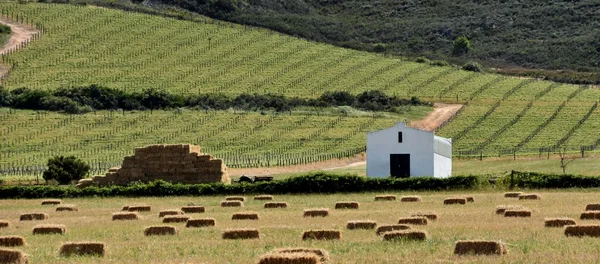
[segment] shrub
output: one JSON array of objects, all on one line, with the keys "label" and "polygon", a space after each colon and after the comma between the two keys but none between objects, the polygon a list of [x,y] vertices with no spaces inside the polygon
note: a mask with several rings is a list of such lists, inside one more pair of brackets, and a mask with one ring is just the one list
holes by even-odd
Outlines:
[{"label": "shrub", "polygon": [[79,159],[74,156],[56,156],[49,159],[48,162],[48,169],[43,172],[43,178],[47,181],[53,179],[57,181],[61,184],[68,184],[75,180],[80,180],[89,173],[90,166],[83,161]]},{"label": "shrub", "polygon": [[429,64],[432,62],[429,59],[423,56],[421,56],[417,58],[416,61],[418,63],[422,63]]},{"label": "shrub", "polygon": [[483,72],[483,69],[481,65],[475,62],[469,61],[471,62],[468,62],[464,65],[463,65],[462,69],[467,71],[478,72]]},{"label": "shrub", "polygon": [[453,43],[453,55],[456,56],[460,56],[466,54],[470,51],[471,47],[471,45],[470,41],[467,37],[463,35],[455,39]]},{"label": "shrub", "polygon": [[11,27],[3,24],[1,24],[0,27],[0,34],[11,34],[12,32],[12,31]]}]

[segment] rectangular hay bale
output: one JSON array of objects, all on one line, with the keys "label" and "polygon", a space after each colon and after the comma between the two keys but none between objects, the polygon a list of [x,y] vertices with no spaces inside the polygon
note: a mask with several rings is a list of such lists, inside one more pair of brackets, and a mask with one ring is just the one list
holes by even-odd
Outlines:
[{"label": "rectangular hay bale", "polygon": [[57,199],[46,199],[48,200],[43,200],[41,203],[41,205],[56,205],[61,204],[61,200]]},{"label": "rectangular hay bale", "polygon": [[315,248],[305,248],[300,247],[296,248],[278,248],[273,250],[272,252],[275,253],[298,253],[313,254],[318,256],[320,261],[323,263],[325,263],[329,261],[329,254],[326,250]]},{"label": "rectangular hay bale", "polygon": [[394,195],[376,195],[374,200],[377,201],[395,201],[397,197]]},{"label": "rectangular hay bale", "polygon": [[584,236],[596,237],[600,237],[600,225],[568,225],[570,226],[565,226],[564,233],[567,236],[583,237]]},{"label": "rectangular hay bale", "polygon": [[456,242],[454,252],[454,254],[459,255],[505,255],[508,251],[506,244],[498,241],[471,240],[470,240],[460,240]]},{"label": "rectangular hay bale", "polygon": [[376,231],[377,236],[378,235],[380,235],[383,233],[393,231],[402,230],[406,230],[411,229],[410,225],[402,224],[394,224],[390,225],[383,225],[378,227]]},{"label": "rectangular hay bale", "polygon": [[600,220],[600,211],[588,211],[581,213],[580,218],[582,220]]},{"label": "rectangular hay bale", "polygon": [[42,213],[27,213],[29,214],[24,214],[20,215],[20,221],[24,221],[41,220],[45,220],[49,218],[48,214]]},{"label": "rectangular hay bale", "polygon": [[45,225],[36,225],[33,229],[32,233],[35,235],[42,234],[40,235],[47,234],[65,234],[66,230],[66,226],[65,225],[51,224],[47,224]]},{"label": "rectangular hay bale", "polygon": [[563,227],[569,225],[576,225],[576,223],[574,219],[568,218],[547,218],[543,221],[545,222],[545,227]]},{"label": "rectangular hay bale", "polygon": [[19,236],[0,236],[0,247],[16,247],[25,245],[25,240],[23,237]]},{"label": "rectangular hay bale", "polygon": [[506,210],[504,213],[504,217],[531,217],[532,213],[530,210],[520,209],[518,210]]},{"label": "rectangular hay bale", "polygon": [[253,212],[243,212],[241,213],[235,213],[233,214],[231,219],[234,220],[259,220],[259,216],[257,213]]},{"label": "rectangular hay bale", "polygon": [[112,214],[112,219],[113,221],[118,220],[136,220],[140,219],[140,217],[137,212],[118,212]]},{"label": "rectangular hay bale", "polygon": [[337,202],[335,205],[335,209],[359,209],[359,204],[358,202],[350,201],[346,201],[342,202]]},{"label": "rectangular hay bale", "polygon": [[600,211],[600,203],[597,203],[593,204],[587,204],[585,208],[585,211]]},{"label": "rectangular hay bale", "polygon": [[407,217],[399,218],[398,223],[398,224],[402,224],[421,225],[427,225],[428,223],[428,218],[423,216],[418,216],[416,217]]},{"label": "rectangular hay bale", "polygon": [[301,253],[268,253],[261,256],[258,261],[258,264],[318,264],[322,263],[317,255],[313,254]]},{"label": "rectangular hay bale", "polygon": [[288,206],[286,202],[268,202],[264,204],[264,208],[287,208],[287,206]]},{"label": "rectangular hay bale", "polygon": [[540,200],[542,198],[541,195],[532,193],[530,194],[523,194],[519,196],[519,200]]},{"label": "rectangular hay bale", "polygon": [[272,200],[275,198],[271,195],[258,195],[254,197],[254,200]]},{"label": "rectangular hay bale", "polygon": [[384,240],[388,241],[401,239],[406,240],[426,240],[428,237],[428,233],[422,230],[412,230],[408,229],[410,230],[401,230],[391,231],[383,233],[383,240]]},{"label": "rectangular hay bale", "polygon": [[506,192],[505,194],[504,192],[504,197],[507,198],[520,198],[518,197],[524,194],[521,192]]},{"label": "rectangular hay bale", "polygon": [[201,218],[199,219],[189,219],[186,223],[186,227],[190,228],[191,227],[200,227],[215,226],[216,224],[216,220],[213,218]]},{"label": "rectangular hay bale", "polygon": [[0,220],[0,228],[7,228],[11,225],[10,224],[9,222],[4,220]]},{"label": "rectangular hay bale", "polygon": [[306,230],[308,231],[304,231],[302,238],[304,240],[312,239],[315,240],[337,240],[341,239],[341,232],[337,230]]},{"label": "rectangular hay bale", "polygon": [[375,221],[365,220],[351,220],[353,221],[348,221],[347,224],[346,228],[350,230],[357,229],[374,229],[377,225]]},{"label": "rectangular hay bale", "polygon": [[329,215],[329,209],[325,208],[320,208],[322,209],[305,209],[303,215],[305,217],[325,217]]},{"label": "rectangular hay bale", "polygon": [[401,202],[421,202],[422,200],[423,199],[419,196],[402,196],[400,199]]},{"label": "rectangular hay bale", "polygon": [[164,217],[162,222],[165,223],[181,223],[186,222],[189,220],[189,216],[183,215],[169,215]]},{"label": "rectangular hay bale", "polygon": [[162,217],[176,215],[182,215],[185,213],[181,210],[177,209],[172,209],[168,210],[163,210],[159,212],[159,217]]},{"label": "rectangular hay bale", "polygon": [[145,228],[144,233],[145,236],[160,235],[176,235],[178,232],[177,228],[172,226],[150,226]]},{"label": "rectangular hay bale", "polygon": [[223,207],[242,207],[244,206],[243,202],[239,201],[221,201],[220,206]]},{"label": "rectangular hay bale", "polygon": [[448,198],[444,200],[443,204],[446,205],[460,204],[463,205],[467,203],[467,200],[464,198]]},{"label": "rectangular hay bale", "polygon": [[105,247],[104,243],[96,242],[67,242],[61,246],[59,251],[60,255],[65,256],[78,255],[83,256],[81,255],[105,256]]},{"label": "rectangular hay bale", "polygon": [[151,211],[151,206],[145,205],[131,205],[133,206],[128,206],[127,210],[130,212],[147,212]]},{"label": "rectangular hay bale", "polygon": [[525,209],[523,206],[519,205],[500,205],[496,207],[496,214],[505,214],[503,213],[507,210],[516,210]]},{"label": "rectangular hay bale", "polygon": [[438,218],[437,214],[434,212],[416,212],[411,214],[410,217],[425,217],[429,220],[437,220]]},{"label": "rectangular hay bale", "polygon": [[222,235],[222,239],[259,239],[260,237],[259,231],[256,229],[229,229],[224,231]]},{"label": "rectangular hay bale", "polygon": [[205,207],[201,206],[184,206],[180,209],[185,213],[204,213],[205,211]]},{"label": "rectangular hay bale", "polygon": [[75,205],[70,205],[72,204],[66,205],[68,204],[64,204],[56,207],[56,211],[59,212],[64,212],[62,211],[69,212],[74,212],[78,211],[78,207]]},{"label": "rectangular hay bale", "polygon": [[21,251],[17,250],[6,249],[0,248],[0,263],[22,264],[26,264],[29,263],[28,258],[28,256]]},{"label": "rectangular hay bale", "polygon": [[227,201],[236,201],[245,202],[245,197],[241,196],[229,196],[224,199]]}]

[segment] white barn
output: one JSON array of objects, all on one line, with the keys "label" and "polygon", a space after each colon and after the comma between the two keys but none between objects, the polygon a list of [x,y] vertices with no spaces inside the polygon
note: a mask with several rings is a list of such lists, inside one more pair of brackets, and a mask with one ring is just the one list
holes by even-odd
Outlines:
[{"label": "white barn", "polygon": [[409,127],[404,123],[397,123],[393,127],[377,131],[367,133],[367,177],[385,177],[389,176],[398,177],[421,176],[430,176],[442,178],[451,176],[452,170],[452,143],[451,139],[436,136],[431,132]]}]

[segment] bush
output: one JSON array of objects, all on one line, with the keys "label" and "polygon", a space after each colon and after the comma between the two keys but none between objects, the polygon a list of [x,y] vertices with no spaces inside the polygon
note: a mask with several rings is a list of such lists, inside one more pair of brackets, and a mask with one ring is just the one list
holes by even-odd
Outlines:
[{"label": "bush", "polygon": [[417,58],[416,61],[418,63],[422,63],[429,64],[432,62],[429,59],[423,56],[421,56]]},{"label": "bush", "polygon": [[76,102],[71,99],[65,97],[47,96],[40,99],[40,105],[42,109],[53,111],[63,111],[67,113],[74,114],[81,113],[83,109],[80,109],[81,106]]},{"label": "bush", "polygon": [[12,97],[10,93],[4,87],[0,86],[0,107],[4,107],[11,106],[12,102]]},{"label": "bush", "polygon": [[600,187],[600,177],[594,177],[577,175],[549,174],[530,172],[526,172],[512,171],[512,177],[509,175],[500,179],[500,184],[507,186],[511,186],[519,188],[596,188]]},{"label": "bush", "polygon": [[12,31],[11,27],[3,24],[0,24],[0,34],[11,34],[12,32]]},{"label": "bush", "polygon": [[68,184],[73,181],[82,179],[85,176],[89,174],[90,166],[83,161],[79,159],[74,156],[56,156],[49,159],[47,164],[48,168],[47,170],[43,172],[43,178],[47,181],[52,179],[57,181],[61,184]]},{"label": "bush", "polygon": [[470,61],[472,62],[467,62],[463,67],[462,66],[463,70],[475,72],[483,72],[483,69],[480,64]]}]

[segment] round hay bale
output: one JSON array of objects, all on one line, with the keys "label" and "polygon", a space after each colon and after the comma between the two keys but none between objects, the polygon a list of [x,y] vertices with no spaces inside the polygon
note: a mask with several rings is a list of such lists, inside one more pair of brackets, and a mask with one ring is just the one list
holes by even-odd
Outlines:
[{"label": "round hay bale", "polygon": [[21,251],[17,250],[6,249],[0,248],[0,263],[22,264],[28,264],[28,256]]},{"label": "round hay bale", "polygon": [[504,192],[504,197],[507,198],[520,198],[518,197],[524,194],[521,192],[506,192],[505,194]]},{"label": "round hay bale", "polygon": [[233,214],[231,219],[234,220],[259,220],[259,216],[258,213],[254,212],[243,212],[241,213],[235,213]]},{"label": "round hay bale", "polygon": [[325,217],[329,215],[329,209],[327,208],[322,208],[318,209],[305,209],[303,215],[305,217]]},{"label": "round hay bale", "polygon": [[523,206],[519,205],[500,205],[496,207],[496,214],[505,214],[503,213],[507,210],[516,210],[525,209]]},{"label": "round hay bale", "polygon": [[317,255],[304,253],[268,253],[261,256],[258,261],[258,264],[314,264],[318,264],[322,263]]},{"label": "round hay bale", "polygon": [[458,240],[455,245],[454,254],[459,255],[505,255],[508,251],[506,244],[498,241],[471,240]]},{"label": "round hay bale", "polygon": [[105,255],[105,247],[104,243],[98,242],[67,242],[60,247],[59,254],[66,257],[74,255],[80,255],[78,256],[88,255],[97,256],[101,257]]},{"label": "round hay bale", "polygon": [[383,240],[389,241],[400,240],[416,240],[420,241],[425,240],[428,238],[428,233],[422,230],[398,230],[396,231],[391,231],[383,233]]},{"label": "round hay bale", "polygon": [[268,202],[264,204],[264,208],[270,209],[275,208],[287,208],[288,206],[286,202]]},{"label": "round hay bale", "polygon": [[315,240],[337,240],[341,239],[341,232],[337,230],[306,230],[308,231],[304,231],[302,238],[304,240],[312,239]]},{"label": "round hay bale", "polygon": [[383,225],[378,227],[375,234],[380,235],[383,233],[390,232],[390,231],[405,230],[411,229],[412,228],[408,225],[404,224],[395,224],[391,225]]},{"label": "round hay bale", "polygon": [[112,214],[112,219],[113,221],[118,220],[136,220],[140,219],[140,217],[137,212],[118,212]]},{"label": "round hay bale", "polygon": [[564,234],[567,236],[583,237],[584,236],[596,237],[600,237],[600,225],[567,225],[569,226],[565,226]]},{"label": "round hay bale", "polygon": [[69,212],[74,212],[78,211],[78,209],[76,205],[64,204],[56,207],[56,211],[59,212],[64,212],[62,211]]},{"label": "round hay bale", "polygon": [[24,221],[41,220],[45,220],[49,218],[48,214],[42,213],[27,213],[29,214],[24,214],[20,215],[20,221]]},{"label": "round hay bale", "polygon": [[506,210],[504,213],[504,217],[531,217],[532,212],[530,211],[532,210],[520,209],[518,210]]},{"label": "round hay bale", "polygon": [[467,200],[464,198],[448,198],[444,200],[443,204],[446,205],[460,204],[463,205],[467,203]]},{"label": "round hay bale", "polygon": [[180,210],[187,214],[188,213],[204,213],[205,211],[205,207],[201,206],[183,206]]},{"label": "round hay bale", "polygon": [[0,228],[7,228],[11,225],[10,224],[9,222],[4,220],[0,220]]},{"label": "round hay bale", "polygon": [[254,200],[272,200],[275,198],[271,195],[258,195],[254,197]]},{"label": "round hay bale", "polygon": [[411,214],[410,217],[425,217],[429,220],[437,220],[438,218],[437,214],[434,212],[416,212]]},{"label": "round hay bale", "polygon": [[145,228],[144,233],[145,236],[160,235],[176,235],[178,232],[177,228],[172,226],[150,226]]},{"label": "round hay bale", "polygon": [[11,247],[24,246],[25,244],[25,240],[23,237],[19,236],[0,236],[0,247]]},{"label": "round hay bale", "polygon": [[427,217],[419,216],[417,217],[407,217],[399,218],[398,223],[399,224],[422,225],[427,225],[428,223],[428,219]]},{"label": "round hay bale", "polygon": [[169,215],[164,217],[162,222],[165,223],[181,223],[186,222],[189,220],[189,216],[181,215]]},{"label": "round hay bale", "polygon": [[581,213],[580,218],[582,220],[600,220],[600,211],[588,211]]},{"label": "round hay bale", "polygon": [[227,201],[236,201],[245,202],[246,198],[242,196],[229,196],[224,199]]},{"label": "round hay bale", "polygon": [[59,199],[46,199],[48,200],[43,200],[41,203],[41,205],[57,205],[61,204],[61,200]]},{"label": "round hay bale", "polygon": [[221,201],[220,206],[223,207],[242,207],[244,206],[243,202],[239,201]]},{"label": "round hay bale", "polygon": [[374,229],[377,225],[375,221],[367,220],[353,220],[347,222],[347,229],[351,230],[356,229]]},{"label": "round hay bale", "polygon": [[597,203],[593,204],[587,204],[585,208],[585,211],[600,211],[600,203]]},{"label": "round hay bale", "polygon": [[359,204],[358,202],[350,201],[346,201],[342,202],[337,202],[335,205],[335,209],[359,209]]},{"label": "round hay bale", "polygon": [[540,200],[542,198],[541,195],[532,193],[530,194],[523,194],[519,196],[519,200]]},{"label": "round hay bale", "polygon": [[319,263],[327,263],[329,260],[329,253],[326,251],[322,249],[314,248],[277,248],[279,249],[275,249],[271,252],[276,253],[281,253],[286,254],[293,253],[297,253],[312,254],[318,256],[320,261]]},{"label": "round hay bale", "polygon": [[543,221],[545,222],[545,227],[563,227],[569,225],[576,225],[576,223],[574,219],[568,218],[547,218]]},{"label": "round hay bale", "polygon": [[224,231],[222,235],[222,239],[259,239],[260,237],[259,231],[256,229],[229,229]]},{"label": "round hay bale", "polygon": [[65,234],[66,230],[66,226],[65,225],[53,224],[47,224],[43,225],[36,225],[33,229],[32,234],[33,232],[33,235],[56,234]]},{"label": "round hay bale", "polygon": [[376,195],[375,197],[375,201],[395,201],[397,197],[394,195]]},{"label": "round hay bale", "polygon": [[422,200],[423,199],[419,196],[402,196],[400,200],[402,202],[421,202]]},{"label": "round hay bale", "polygon": [[160,211],[158,216],[161,217],[175,215],[183,215],[184,213],[184,212],[178,209],[173,209],[169,210],[164,210]]},{"label": "round hay bale", "polygon": [[201,218],[199,219],[189,219],[186,223],[186,227],[190,228],[193,227],[202,227],[215,226],[216,224],[216,220],[213,218]]},{"label": "round hay bale", "polygon": [[130,212],[147,212],[151,211],[151,206],[145,205],[131,205],[127,207],[127,210]]}]

